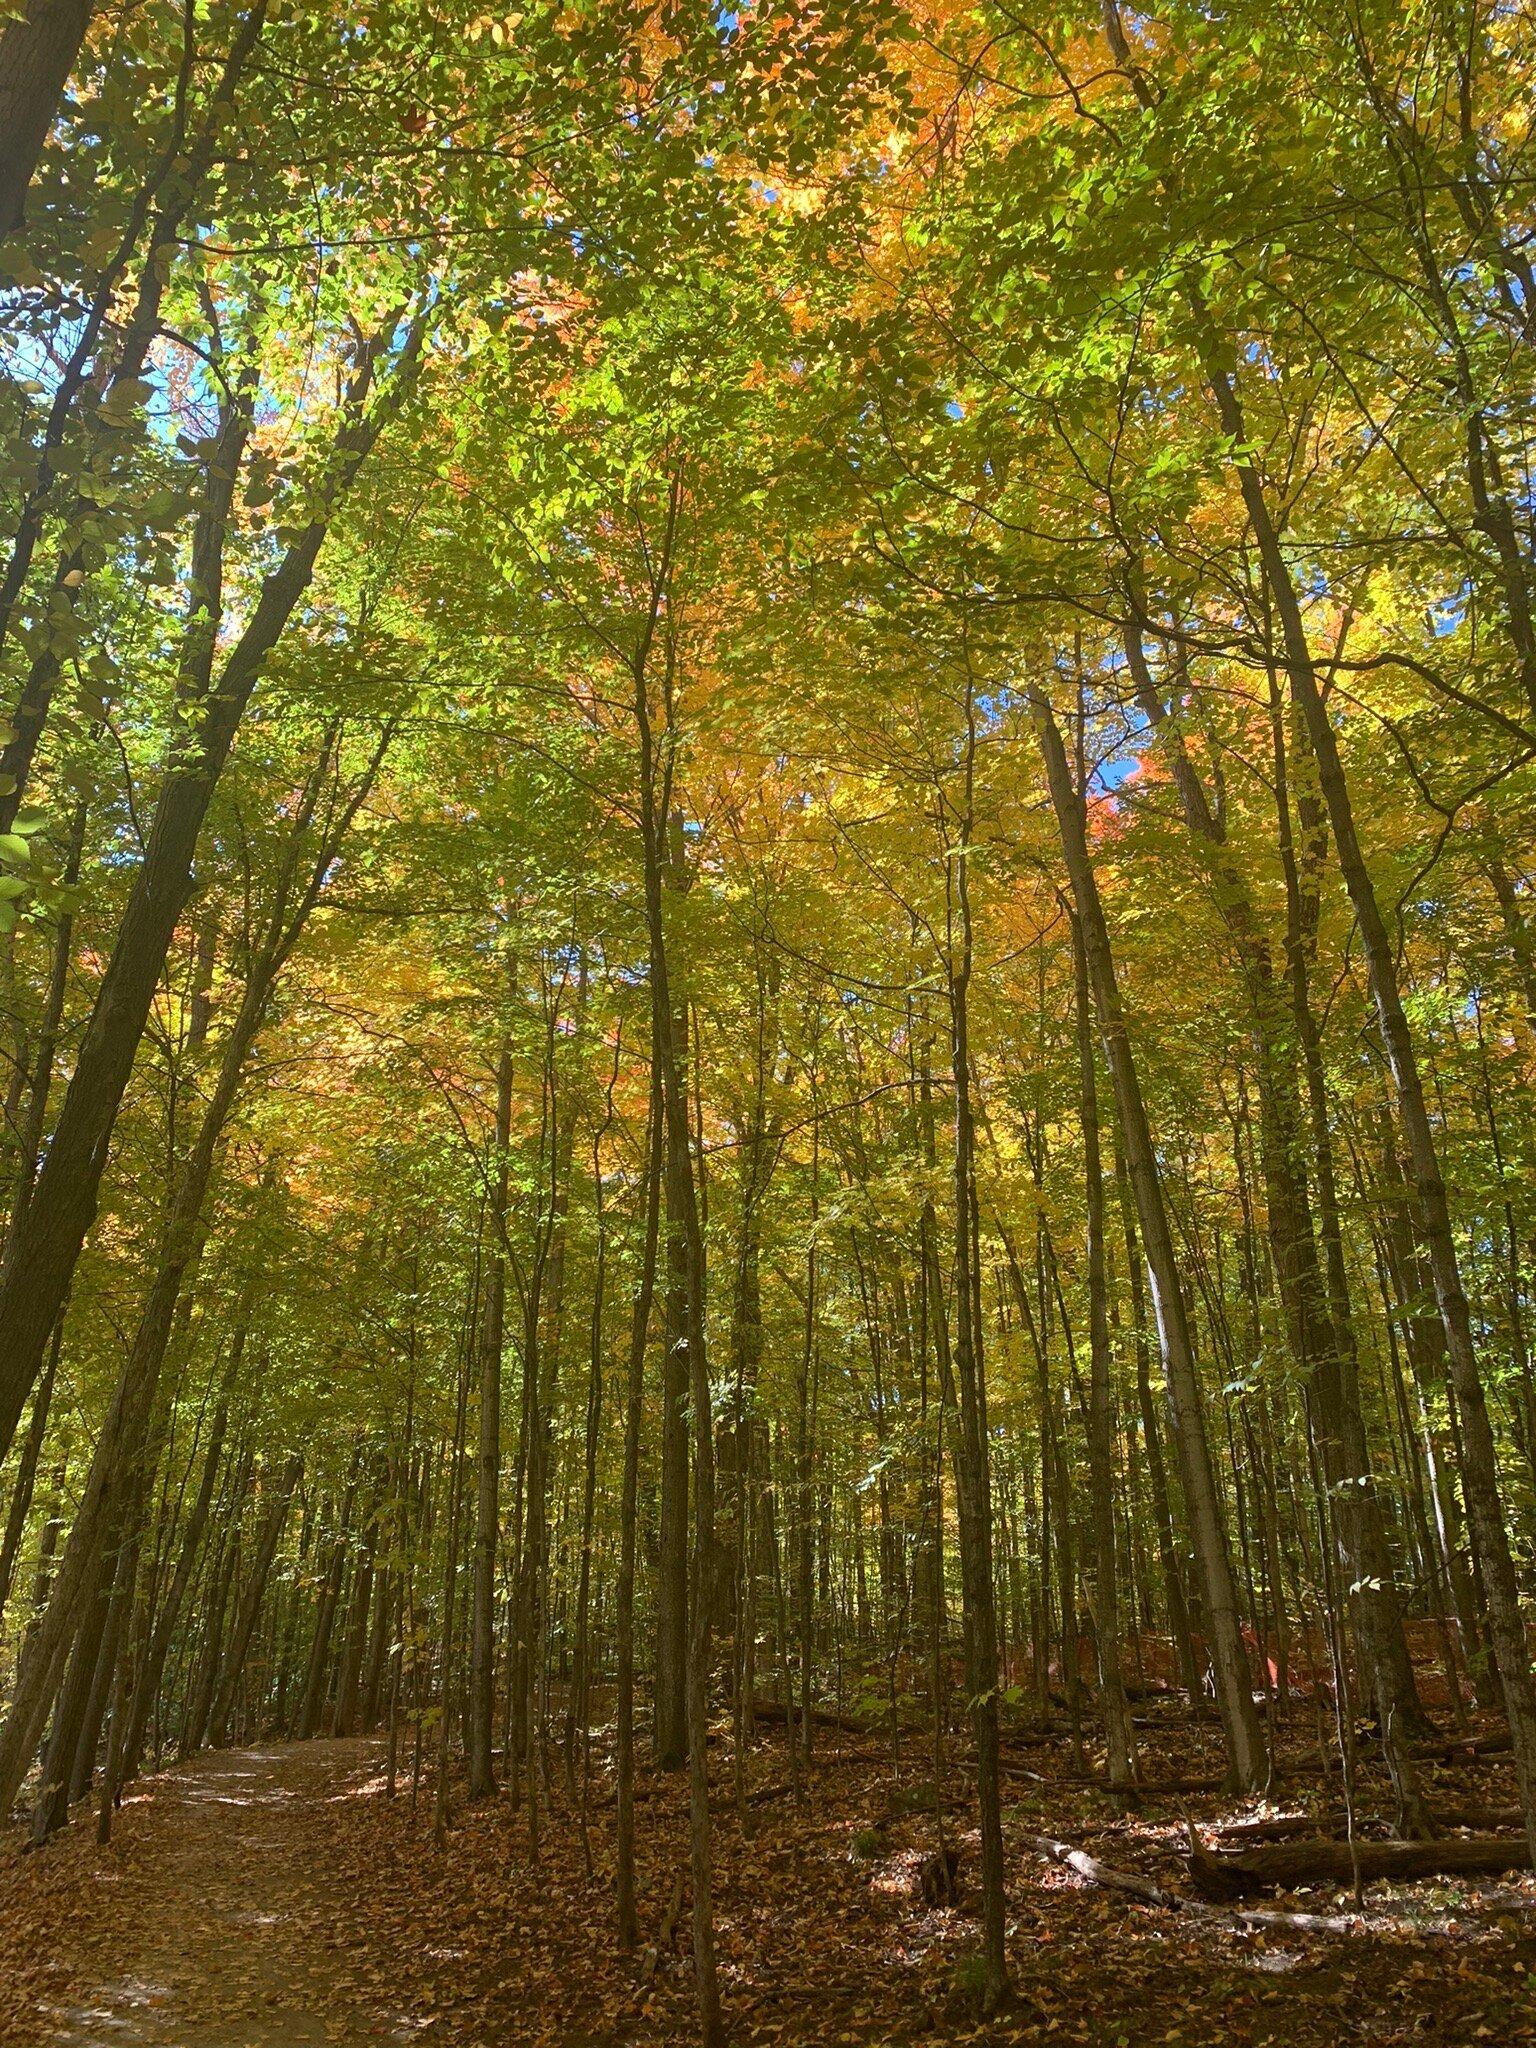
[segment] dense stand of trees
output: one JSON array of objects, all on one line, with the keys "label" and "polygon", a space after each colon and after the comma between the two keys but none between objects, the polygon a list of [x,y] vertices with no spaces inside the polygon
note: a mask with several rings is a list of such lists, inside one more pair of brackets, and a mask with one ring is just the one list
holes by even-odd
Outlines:
[{"label": "dense stand of trees", "polygon": [[999,1745],[1019,1719],[1059,1716],[1120,1791],[1146,1776],[1129,1702],[1155,1682],[1210,1708],[1233,1788],[1255,1791],[1319,1723],[1351,1771],[1369,1718],[1406,1837],[1436,1834],[1415,1750],[1480,1711],[1504,1724],[1536,1845],[1536,1710],[1526,1620],[1535,1529],[1536,726],[1529,21],[1488,3],[1155,10],[971,7],[376,9],[34,3],[0,30],[4,525],[0,596],[0,1004],[7,1216],[0,1266],[0,1800],[45,1839],[92,1792],[102,1833],[133,1776],[209,1743],[378,1731],[392,1788],[510,1802],[533,1860],[551,1801],[590,1822],[610,1769],[617,1940],[636,1942],[635,1791],[641,1763],[690,1774],[693,1947],[705,2039],[721,2031],[712,1939],[710,1722],[729,1719],[734,1793],[757,1724],[779,1725],[798,1788],[830,1711],[963,1744],[979,1792],[985,1998],[1006,1990]]}]

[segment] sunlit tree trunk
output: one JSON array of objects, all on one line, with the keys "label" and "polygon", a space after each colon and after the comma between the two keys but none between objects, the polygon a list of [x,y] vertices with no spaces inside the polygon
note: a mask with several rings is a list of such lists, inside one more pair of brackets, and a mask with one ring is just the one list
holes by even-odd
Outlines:
[{"label": "sunlit tree trunk", "polygon": [[984,1963],[983,2008],[990,2013],[1002,2003],[1008,1988],[1005,1937],[1006,1893],[1000,1793],[999,1679],[992,1536],[993,1507],[989,1456],[975,1160],[975,1117],[972,1101],[969,999],[974,960],[969,862],[974,805],[975,703],[968,669],[958,838],[946,848],[946,939],[952,1072],[955,1103],[953,1152],[955,1312],[954,1364],[959,1396],[956,1458],[969,1710],[977,1757]]},{"label": "sunlit tree trunk", "polygon": [[1114,1446],[1116,1433],[1111,1369],[1103,1184],[1098,1113],[1095,1038],[1087,961],[1079,922],[1073,918],[1073,937],[1086,1212],[1086,1264],[1090,1325],[1090,1384],[1088,1434],[1093,1496],[1092,1509],[1095,1561],[1095,1623],[1102,1713],[1105,1725],[1110,1784],[1118,1789],[1130,1785],[1134,1774],[1134,1746],[1122,1664],[1119,1577],[1115,1522]]},{"label": "sunlit tree trunk", "polygon": [[[500,1525],[501,1392],[506,1270],[505,1246],[512,1097],[512,1051],[509,1019],[503,1030],[498,1062],[493,1165],[487,1214],[490,1239],[478,1366],[476,1473],[477,1478],[468,1739],[469,1792],[473,1799],[494,1791],[493,1753],[495,1713],[496,1620],[495,1603]],[[510,988],[516,992],[516,964],[509,971]]]},{"label": "sunlit tree trunk", "polygon": [[6,22],[0,34],[0,240],[13,232],[23,221],[27,192],[94,10],[94,0],[31,0]]},{"label": "sunlit tree trunk", "polygon": [[1152,1290],[1154,1315],[1174,1417],[1186,1508],[1200,1578],[1209,1651],[1233,1784],[1242,1790],[1264,1784],[1269,1770],[1253,1694],[1220,1497],[1211,1459],[1205,1414],[1175,1249],[1139,1078],[1121,1004],[1107,926],[1088,849],[1083,796],[1074,785],[1065,746],[1047,699],[1035,690],[1030,701],[1074,902],[1081,925],[1099,1023],[1115,1094],[1119,1129]]},{"label": "sunlit tree trunk", "polygon": [[[1447,1360],[1461,1418],[1462,1467],[1469,1521],[1482,1559],[1494,1656],[1501,1680],[1526,1826],[1536,1853],[1536,1691],[1498,1476],[1497,1455],[1433,1124],[1427,1106],[1418,1057],[1403,1001],[1397,957],[1362,848],[1337,737],[1311,655],[1301,605],[1259,474],[1249,461],[1235,462],[1245,508],[1279,622],[1285,670],[1308,735],[1342,877],[1353,908],[1412,1173],[1419,1221],[1445,1335]],[[1235,447],[1247,446],[1248,428],[1235,385],[1208,337],[1203,367],[1223,428]]]}]

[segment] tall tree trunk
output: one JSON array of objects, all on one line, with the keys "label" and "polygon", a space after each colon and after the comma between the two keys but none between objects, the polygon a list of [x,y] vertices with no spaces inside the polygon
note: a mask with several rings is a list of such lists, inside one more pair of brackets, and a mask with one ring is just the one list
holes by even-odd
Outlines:
[{"label": "tall tree trunk", "polygon": [[45,1435],[62,1344],[64,1319],[61,1315],[55,1329],[43,1377],[34,1393],[31,1414],[12,1490],[4,1535],[0,1548],[0,1618],[8,1604],[16,1562],[31,1505],[37,1467]]},{"label": "tall tree trunk", "polygon": [[625,1402],[619,1568],[616,1596],[616,1913],[619,1944],[627,1953],[637,1945],[639,1933],[636,1897],[634,1801],[635,1608],[639,1458],[644,1399],[645,1359],[657,1270],[663,1164],[664,1103],[660,1065],[653,1050],[642,1189],[643,1217],[640,1263],[633,1300]]},{"label": "tall tree trunk", "polygon": [[49,1611],[21,1661],[0,1743],[0,1804],[14,1795],[13,1779],[37,1738],[66,1646],[90,1609],[104,1542],[112,1548],[137,1538],[148,1485],[140,1470],[152,1412],[186,1279],[201,1254],[205,1211],[224,1128],[235,1103],[246,1060],[265,1019],[277,980],[322,892],[333,860],[379,767],[394,726],[387,724],[365,770],[311,841],[316,813],[333,772],[340,722],[332,721],[293,815],[272,902],[194,1139],[177,1179],[162,1237],[159,1262],[93,1458],[81,1504],[49,1601]]},{"label": "tall tree trunk", "polygon": [[1030,699],[1073,898],[1080,921],[1104,1048],[1114,1088],[1121,1139],[1152,1290],[1154,1315],[1174,1417],[1186,1507],[1200,1578],[1211,1659],[1233,1786],[1255,1790],[1266,1781],[1268,1770],[1245,1648],[1221,1502],[1211,1458],[1204,1409],[1179,1268],[1135,1060],[1119,996],[1108,929],[1088,848],[1083,794],[1074,786],[1064,742],[1047,699],[1036,690]]},{"label": "tall tree trunk", "polygon": [[[1402,996],[1395,951],[1360,841],[1337,737],[1311,655],[1301,604],[1259,473],[1250,461],[1234,461],[1245,507],[1280,626],[1285,671],[1306,728],[1340,868],[1355,916],[1411,1169],[1421,1229],[1445,1335],[1447,1359],[1461,1420],[1462,1467],[1469,1522],[1481,1556],[1493,1650],[1501,1682],[1527,1833],[1536,1854],[1536,1691],[1498,1476],[1497,1456],[1434,1129]],[[1230,372],[1224,368],[1208,324],[1204,322],[1202,366],[1223,427],[1235,448],[1247,446],[1247,420]]]},{"label": "tall tree trunk", "polygon": [[434,1813],[434,1846],[440,1851],[445,1847],[450,1816],[449,1762],[453,1715],[453,1676],[457,1651],[456,1612],[460,1526],[463,1490],[467,1403],[475,1345],[479,1287],[478,1269],[472,1287],[469,1313],[457,1378],[454,1431],[449,1448],[440,1687]]},{"label": "tall tree trunk", "polygon": [[0,241],[22,225],[28,189],[94,10],[94,0],[28,0],[24,8],[7,20],[0,34]]},{"label": "tall tree trunk", "polygon": [[278,1545],[287,1525],[293,1496],[303,1469],[303,1456],[295,1452],[285,1463],[268,1498],[257,1535],[210,1719],[209,1738],[213,1747],[222,1748],[226,1742],[237,1691],[245,1666]]},{"label": "tall tree trunk", "polygon": [[362,1453],[360,1444],[352,1454],[345,1488],[339,1504],[339,1520],[319,1587],[304,1686],[294,1733],[298,1740],[310,1740],[320,1732],[327,1690],[330,1645],[349,1552],[352,1515],[358,1484]]},{"label": "tall tree trunk", "polygon": [[981,2002],[987,2014],[996,2010],[1007,1993],[1005,1868],[1001,1820],[998,1645],[993,1572],[991,1475],[989,1462],[969,1028],[969,994],[973,965],[973,935],[969,877],[976,745],[974,687],[967,660],[963,786],[957,845],[946,846],[946,938],[951,1060],[955,1103],[953,1148],[955,1341],[954,1360],[959,1394],[956,1456],[967,1686],[976,1753],[980,1833],[984,1979]]},{"label": "tall tree trunk", "polygon": [[[220,1394],[212,1419],[199,1487],[184,1526],[176,1566],[156,1614],[132,1694],[122,1756],[122,1774],[126,1780],[137,1774],[149,1721],[160,1688],[169,1651],[207,1527],[224,1448],[228,1414],[227,1394]],[[244,1321],[237,1323],[231,1359],[231,1383],[244,1345]]]},{"label": "tall tree trunk", "polygon": [[[667,1279],[663,1305],[664,1340],[662,1395],[658,1563],[656,1585],[654,1680],[654,1754],[657,1765],[664,1770],[681,1770],[687,1762],[688,1529],[689,1519],[689,1405],[690,1365],[687,1348],[686,1252],[671,1179],[666,1184],[665,1258]],[[677,1029],[679,1020],[669,1019],[667,1030]]]},{"label": "tall tree trunk", "polygon": [[[494,1168],[489,1199],[490,1254],[480,1346],[476,1465],[477,1480],[468,1741],[469,1791],[471,1798],[483,1798],[495,1790],[492,1751],[494,1742],[496,1635],[495,1599],[500,1525],[501,1391],[506,1279],[505,1238],[509,1174],[513,1067],[510,1014],[503,1030],[497,1070]],[[516,962],[509,969],[509,1002],[516,991]]]},{"label": "tall tree trunk", "polygon": [[265,580],[246,624],[213,687],[211,673],[221,609],[223,528],[236,480],[232,469],[223,481],[217,539],[209,540],[182,680],[183,709],[202,715],[178,724],[178,736],[102,982],[79,1046],[72,1075],[24,1223],[0,1282],[0,1457],[8,1450],[95,1212],[113,1127],[171,940],[192,886],[191,865],[204,816],[263,665],[310,584],[335,501],[353,479],[412,376],[425,329],[414,324],[382,400],[367,410],[377,363],[395,336],[393,322],[367,346],[347,392],[328,500]]},{"label": "tall tree trunk", "polygon": [[1087,1229],[1086,1262],[1090,1323],[1090,1392],[1088,1428],[1095,1563],[1095,1631],[1111,1787],[1125,1788],[1134,1777],[1134,1749],[1122,1667],[1118,1563],[1116,1553],[1114,1451],[1116,1431],[1111,1369],[1103,1190],[1091,991],[1080,923],[1074,916],[1072,924],[1080,1074],[1080,1119],[1083,1139]]},{"label": "tall tree trunk", "polygon": [[184,1759],[204,1745],[222,1664],[224,1641],[224,1617],[239,1561],[243,1516],[253,1460],[252,1446],[248,1440],[242,1446],[227,1498],[229,1525],[208,1562],[204,1591],[201,1633],[189,1662],[185,1706],[178,1741],[178,1755]]},{"label": "tall tree trunk", "polygon": [[[1409,1752],[1409,1740],[1425,1729],[1393,1585],[1389,1550],[1359,1405],[1350,1325],[1337,1319],[1319,1260],[1305,1161],[1306,1125],[1293,1048],[1313,1035],[1306,983],[1307,924],[1292,847],[1282,736],[1275,735],[1281,854],[1287,882],[1287,951],[1290,991],[1276,978],[1269,948],[1245,879],[1227,848],[1226,833],[1176,724],[1150,670],[1139,626],[1126,628],[1124,643],[1140,706],[1163,740],[1187,827],[1210,861],[1218,906],[1233,942],[1247,997],[1260,1111],[1259,1133],[1270,1250],[1291,1350],[1303,1374],[1323,1468],[1337,1508],[1325,1524],[1342,1538],[1356,1632],[1372,1683],[1397,1795],[1399,1824],[1414,1836],[1433,1831]],[[1313,1119],[1314,1151],[1321,1155],[1329,1144],[1325,1112],[1321,1130]]]},{"label": "tall tree trunk", "polygon": [[673,472],[664,535],[654,563],[650,607],[633,661],[634,712],[639,743],[643,875],[649,948],[652,1050],[661,1075],[662,1141],[669,1221],[679,1245],[688,1387],[693,1412],[695,1514],[687,1668],[687,1735],[690,1787],[693,1958],[703,2048],[718,2048],[725,2035],[715,1966],[711,1842],[707,1763],[707,1697],[715,1568],[713,1439],[704,1311],[705,1272],[703,1239],[691,1150],[689,1099],[676,1020],[686,1009],[670,978],[664,897],[682,881],[680,820],[669,849],[671,764],[675,738],[670,681],[674,651],[665,647],[661,741],[653,724],[648,666],[658,631],[671,629],[666,606],[683,497],[681,472]]}]

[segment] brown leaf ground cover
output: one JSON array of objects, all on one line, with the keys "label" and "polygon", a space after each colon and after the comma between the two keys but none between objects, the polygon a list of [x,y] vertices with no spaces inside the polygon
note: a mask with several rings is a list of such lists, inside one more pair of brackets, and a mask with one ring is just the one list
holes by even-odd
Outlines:
[{"label": "brown leaf ground cover", "polygon": [[[681,1779],[642,1779],[638,1821],[643,1953],[621,1957],[611,1937],[612,1807],[600,1768],[590,1787],[590,1873],[557,1770],[534,1864],[524,1814],[458,1801],[447,1847],[433,1848],[430,1786],[386,1798],[378,1745],[321,1742],[205,1757],[141,1783],[124,1806],[110,1848],[98,1849],[84,1823],[41,1854],[0,1859],[0,2042],[135,2045],[139,2048],[306,2048],[315,2043],[416,2042],[449,2048],[615,2048],[688,2042],[693,2028],[685,1911],[675,1938],[661,1942],[686,1862],[686,1789]],[[1036,1742],[1011,1752],[1011,1960],[1018,1999],[998,2020],[981,2023],[971,1995],[970,1839],[963,1758],[953,1761],[941,1806],[961,1858],[958,1902],[927,1904],[919,1876],[937,1836],[931,1761],[913,1744],[898,1761],[868,1739],[828,1730],[799,1805],[789,1789],[781,1729],[762,1738],[748,1762],[745,1825],[731,1806],[728,1749],[722,1740],[716,1848],[719,1957],[734,2041],[763,2044],[1090,2042],[1112,2048],[1165,2044],[1510,2043],[1536,2040],[1536,1882],[1372,1888],[1355,1932],[1339,1937],[1248,1932],[1219,1921],[1193,1922],[1092,1888],[1023,1845],[1031,1831],[1072,1838],[1108,1861],[1182,1889],[1183,1805],[1202,1827],[1258,1808],[1197,1795],[1120,1814],[1075,1775],[1064,1743]],[[1194,1776],[1204,1749],[1187,1726],[1149,1737],[1148,1776]],[[1504,1800],[1501,1767],[1492,1759],[1444,1773],[1444,1800]],[[1312,1892],[1293,1901],[1311,1910],[1353,1911],[1349,1894]],[[1288,1807],[1338,1798],[1319,1784]]]}]

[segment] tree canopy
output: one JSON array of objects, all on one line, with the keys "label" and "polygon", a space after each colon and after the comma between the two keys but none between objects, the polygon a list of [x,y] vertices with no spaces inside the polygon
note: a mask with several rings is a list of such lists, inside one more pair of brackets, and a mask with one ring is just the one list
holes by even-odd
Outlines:
[{"label": "tree canopy", "polygon": [[[1536,616],[1531,19],[1491,0],[1161,6],[539,0],[503,14],[442,0],[26,0],[0,34],[0,1016],[5,1231],[0,1262],[0,1806],[43,1842],[93,1793],[104,1839],[126,1786],[170,1757],[270,1736],[381,1734],[390,1779],[434,1786],[440,1847],[465,1799],[499,1798],[537,1859],[542,1828],[599,1825],[617,1946],[644,1947],[635,1830],[651,1772],[687,1772],[690,1974],[705,2042],[722,2039],[741,1980],[714,1919],[719,1834],[749,1814],[754,1741],[777,1740],[802,1798],[821,1716],[954,1749],[975,1829],[975,1995],[995,2015],[1020,1967],[1008,1902],[1011,1745],[1059,1727],[1079,1773],[1127,1799],[1160,1776],[1148,1688],[1183,1698],[1229,1796],[1261,1793],[1316,1736],[1402,1844],[1434,1844],[1452,1824],[1425,1745],[1475,1734],[1507,1746],[1512,1828],[1536,1846],[1536,1707],[1526,1614],[1536,1583]],[[955,1882],[940,1797],[933,1883]]]}]

